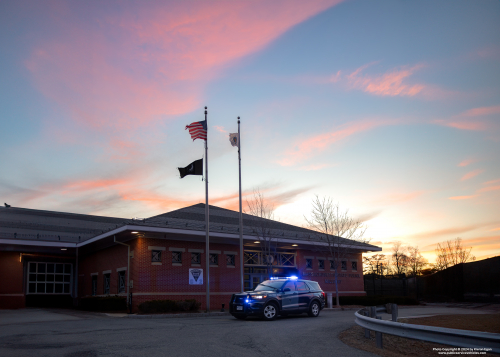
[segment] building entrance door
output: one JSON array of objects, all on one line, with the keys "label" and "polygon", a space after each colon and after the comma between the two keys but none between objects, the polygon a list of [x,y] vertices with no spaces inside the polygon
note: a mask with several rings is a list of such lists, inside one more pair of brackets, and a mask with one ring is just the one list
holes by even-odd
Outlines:
[{"label": "building entrance door", "polygon": [[267,270],[268,269],[254,268],[245,268],[244,281],[244,290],[247,291],[253,290],[257,285],[263,281],[268,279]]}]

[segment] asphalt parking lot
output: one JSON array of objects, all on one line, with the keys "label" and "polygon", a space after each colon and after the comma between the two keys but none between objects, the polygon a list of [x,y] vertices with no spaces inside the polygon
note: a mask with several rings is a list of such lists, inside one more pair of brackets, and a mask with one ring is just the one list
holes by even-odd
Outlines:
[{"label": "asphalt parking lot", "polygon": [[[142,319],[111,317],[103,314],[82,312],[70,310],[32,309],[0,310],[0,356],[64,356],[73,357],[118,356],[250,356],[376,356],[373,354],[358,350],[344,344],[336,337],[339,333],[354,324],[354,311],[329,311],[323,310],[318,318],[310,318],[306,314],[282,318],[269,322],[253,319],[241,321],[229,316],[150,319]],[[443,313],[471,313],[471,310],[455,309],[423,308],[401,308],[399,316],[418,316]]]}]

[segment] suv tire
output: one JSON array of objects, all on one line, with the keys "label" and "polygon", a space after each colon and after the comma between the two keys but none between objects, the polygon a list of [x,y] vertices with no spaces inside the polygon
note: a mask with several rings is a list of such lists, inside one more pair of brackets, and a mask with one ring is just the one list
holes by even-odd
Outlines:
[{"label": "suv tire", "polygon": [[263,315],[262,315],[264,320],[268,321],[272,321],[273,320],[277,317],[278,313],[278,309],[275,303],[268,303],[264,308]]},{"label": "suv tire", "polygon": [[321,309],[321,307],[318,301],[316,300],[314,300],[311,304],[309,308],[308,315],[311,317],[318,317]]}]

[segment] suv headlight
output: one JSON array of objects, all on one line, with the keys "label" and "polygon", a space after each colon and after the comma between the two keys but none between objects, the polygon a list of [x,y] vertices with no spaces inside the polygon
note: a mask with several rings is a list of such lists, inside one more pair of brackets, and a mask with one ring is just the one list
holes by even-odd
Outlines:
[{"label": "suv headlight", "polygon": [[256,295],[258,296],[254,296],[251,298],[259,300],[262,299],[266,298],[268,296],[264,295]]}]

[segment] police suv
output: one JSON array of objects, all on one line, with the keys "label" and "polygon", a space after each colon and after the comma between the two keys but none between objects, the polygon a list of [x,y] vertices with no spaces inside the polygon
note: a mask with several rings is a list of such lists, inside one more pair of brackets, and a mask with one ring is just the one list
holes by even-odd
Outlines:
[{"label": "police suv", "polygon": [[326,297],[324,293],[317,282],[308,280],[297,279],[295,276],[290,278],[272,278],[261,283],[252,291],[238,294],[233,294],[230,303],[230,313],[235,317],[239,319],[244,319],[248,316],[257,316],[261,317],[265,320],[274,320],[278,315],[285,316],[289,314],[297,314],[307,312],[310,317],[317,317],[325,305]]}]

